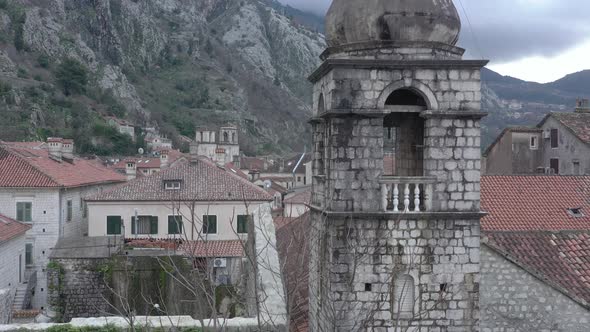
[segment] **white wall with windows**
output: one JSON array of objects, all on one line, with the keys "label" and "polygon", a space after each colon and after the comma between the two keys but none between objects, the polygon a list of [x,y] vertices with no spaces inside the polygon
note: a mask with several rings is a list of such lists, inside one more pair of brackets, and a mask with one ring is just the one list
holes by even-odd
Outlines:
[{"label": "white wall with windows", "polygon": [[[191,203],[153,202],[100,202],[88,201],[89,236],[121,235],[124,231],[126,238],[139,237],[143,238],[148,237],[163,239],[170,238],[187,238],[191,240],[236,240],[246,235],[247,229],[245,216],[256,210],[261,202],[252,203],[247,205],[243,202],[229,202],[219,203],[197,202],[192,208]],[[180,229],[183,231],[183,235],[178,234]],[[182,218],[182,224],[178,223]],[[136,221],[134,215],[138,216]]]}]

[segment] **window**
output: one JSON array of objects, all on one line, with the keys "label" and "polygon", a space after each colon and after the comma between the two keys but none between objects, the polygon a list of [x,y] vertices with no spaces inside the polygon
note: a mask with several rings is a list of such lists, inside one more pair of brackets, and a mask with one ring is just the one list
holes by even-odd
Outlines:
[{"label": "window", "polygon": [[17,219],[18,221],[27,222],[32,222],[32,203],[30,202],[17,202]]},{"label": "window", "polygon": [[554,174],[560,174],[559,169],[559,159],[550,159],[550,168],[553,170]]},{"label": "window", "polygon": [[573,163],[573,175],[581,175],[580,168],[580,161],[578,160],[574,160]]},{"label": "window", "polygon": [[[136,224],[135,217],[132,217],[132,234],[145,235],[151,234],[152,235],[158,234],[158,216],[138,216],[138,220]],[[137,232],[135,231],[137,227]]]},{"label": "window", "polygon": [[405,318],[409,318],[413,317],[415,297],[414,296],[414,279],[409,275],[402,275],[395,280],[394,289],[393,299],[394,307],[394,312],[399,313],[400,317]]},{"label": "window", "polygon": [[168,234],[182,234],[183,229],[183,225],[182,216],[168,216]]},{"label": "window", "polygon": [[248,216],[246,215],[238,215],[237,218],[237,233],[240,234],[244,234],[248,233]]},{"label": "window", "polygon": [[168,190],[180,190],[180,188],[181,186],[179,181],[170,181],[165,183],[165,189]]},{"label": "window", "polygon": [[530,148],[533,149],[537,149],[538,147],[538,138],[535,136],[531,136],[530,141]]},{"label": "window", "polygon": [[67,200],[66,220],[69,222],[70,221],[72,221],[73,207],[73,205],[72,200]]},{"label": "window", "polygon": [[213,215],[204,215],[203,218],[203,233],[206,234],[217,234],[217,216]]},{"label": "window", "polygon": [[576,218],[580,218],[584,217],[584,213],[582,212],[582,208],[570,208],[572,209],[568,209],[568,213],[572,216]]},{"label": "window", "polygon": [[122,227],[121,228],[122,222],[122,218],[119,216],[107,216],[107,235],[121,235],[121,231]]},{"label": "window", "polygon": [[298,176],[297,178],[297,182],[301,182],[302,181],[301,176]]},{"label": "window", "polygon": [[558,136],[558,129],[551,129],[550,136],[551,144],[551,148],[557,148],[559,147]]},{"label": "window", "polygon": [[32,265],[33,263],[33,244],[31,243],[26,243],[25,246],[25,264],[28,265]]},{"label": "window", "polygon": [[85,218],[87,217],[88,209],[87,204],[81,197],[80,204],[80,208],[82,212],[82,217]]}]

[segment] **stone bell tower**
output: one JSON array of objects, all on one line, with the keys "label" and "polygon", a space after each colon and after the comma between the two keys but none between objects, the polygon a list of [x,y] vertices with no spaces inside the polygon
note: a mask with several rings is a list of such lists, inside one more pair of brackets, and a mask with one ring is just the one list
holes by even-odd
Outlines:
[{"label": "stone bell tower", "polygon": [[452,0],[334,0],[326,19],[327,50],[322,55],[323,64],[309,77],[314,86],[314,115],[312,119],[314,148],[310,244],[310,331],[387,331],[410,326],[430,331],[477,331],[479,324],[480,219],[483,215],[480,210],[480,120],[486,115],[481,112],[480,70],[488,61],[462,60],[464,50],[455,46],[462,25]]}]

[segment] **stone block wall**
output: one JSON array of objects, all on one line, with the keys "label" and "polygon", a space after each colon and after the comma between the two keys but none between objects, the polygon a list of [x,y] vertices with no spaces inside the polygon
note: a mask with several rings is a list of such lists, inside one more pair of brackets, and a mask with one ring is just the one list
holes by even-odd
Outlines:
[{"label": "stone block wall", "polygon": [[479,120],[469,119],[430,118],[426,122],[425,148],[424,153],[425,175],[438,178],[434,189],[433,204],[435,211],[480,211],[481,148],[481,128]]},{"label": "stone block wall", "polygon": [[348,117],[331,118],[327,120],[327,125],[331,134],[328,139],[329,160],[327,158],[327,179],[326,198],[327,204],[331,211],[378,211],[380,207],[380,186],[379,181],[383,168],[383,121],[382,117],[374,118],[352,116]]},{"label": "stone block wall", "polygon": [[482,246],[481,255],[481,332],[535,331],[562,332],[584,332],[589,330],[590,324],[590,309],[581,305],[513,263],[486,246]]},{"label": "stone block wall", "polygon": [[[479,318],[480,220],[394,220],[383,218],[354,218],[348,219],[330,219],[329,223],[313,223],[311,235],[310,302],[310,321],[318,323],[309,331],[321,331],[335,329],[339,331],[365,330],[386,331],[391,328],[411,326],[426,329],[430,332],[443,331],[477,331]],[[397,315],[399,299],[394,296],[395,281],[406,274],[414,279],[414,308],[411,314]],[[321,216],[312,214],[313,219]]]}]

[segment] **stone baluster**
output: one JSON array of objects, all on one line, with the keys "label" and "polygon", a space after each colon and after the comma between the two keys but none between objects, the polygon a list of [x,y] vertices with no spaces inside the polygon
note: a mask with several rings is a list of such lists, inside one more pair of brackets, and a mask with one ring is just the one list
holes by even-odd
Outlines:
[{"label": "stone baluster", "polygon": [[433,185],[429,183],[425,185],[424,195],[425,211],[432,211],[432,193]]},{"label": "stone baluster", "polygon": [[414,212],[420,212],[420,184],[418,183],[415,184],[414,195],[414,206],[415,204]]},{"label": "stone baluster", "polygon": [[381,191],[382,203],[381,201],[382,206],[382,210],[383,212],[387,212],[387,210],[389,199],[389,191],[388,189],[389,185],[384,183],[382,184],[381,185]]},{"label": "stone baluster", "polygon": [[399,212],[399,188],[397,183],[396,183],[394,184],[393,185],[393,211],[395,212]]},{"label": "stone baluster", "polygon": [[410,201],[410,187],[409,183],[407,183],[405,184],[404,195],[404,212],[408,212],[409,211]]}]

